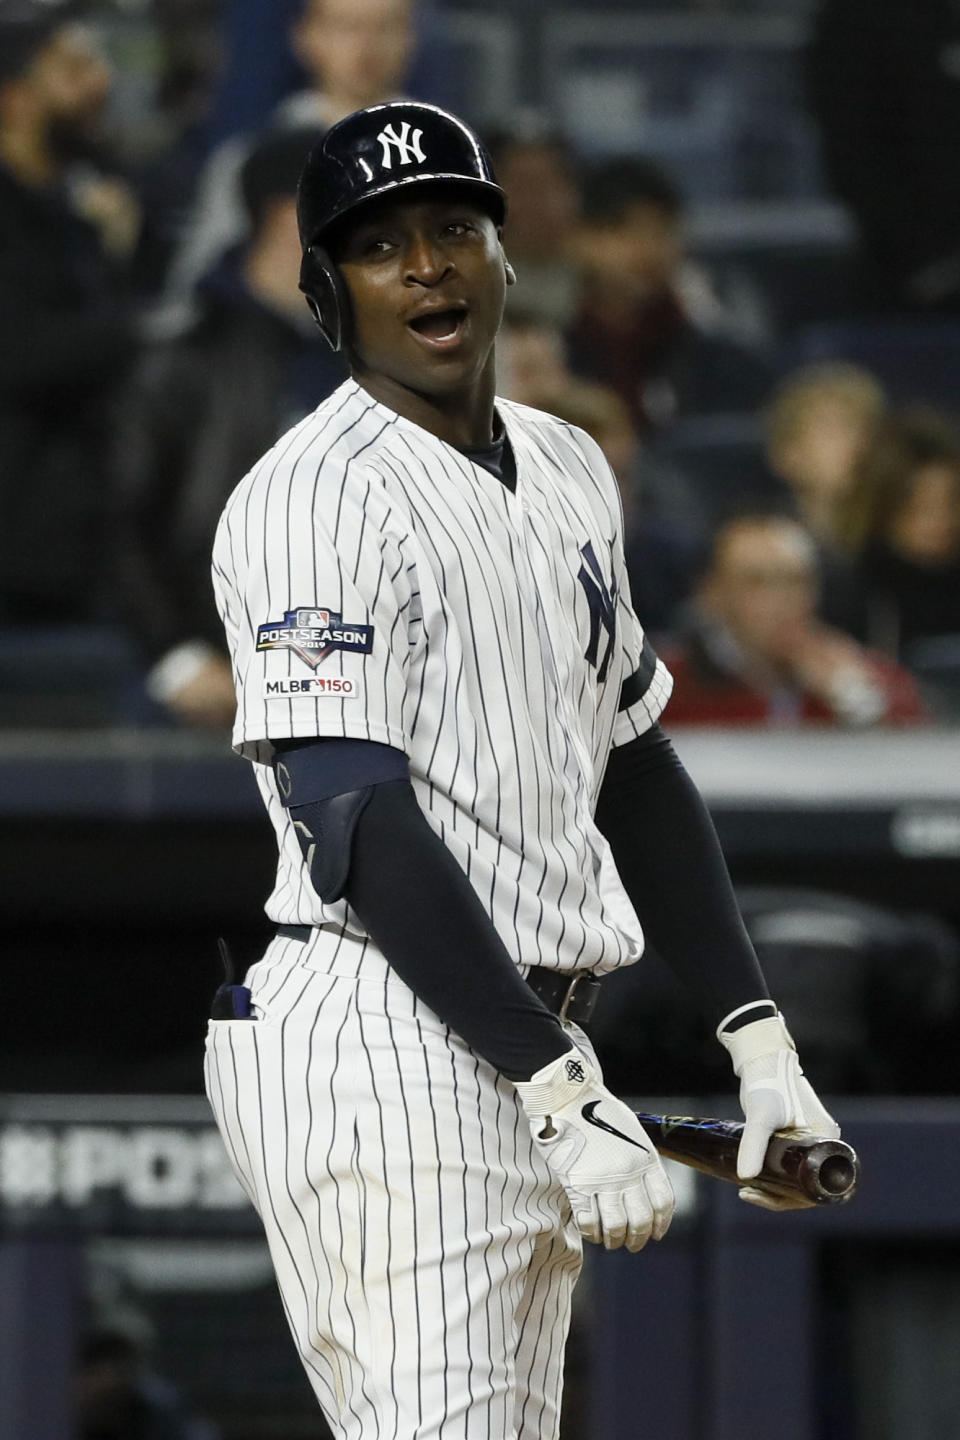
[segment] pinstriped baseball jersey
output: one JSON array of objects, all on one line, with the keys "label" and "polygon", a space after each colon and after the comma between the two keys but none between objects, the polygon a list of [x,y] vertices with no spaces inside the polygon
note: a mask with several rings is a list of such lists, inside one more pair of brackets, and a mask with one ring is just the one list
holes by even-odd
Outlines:
[{"label": "pinstriped baseball jersey", "polygon": [[239,703],[233,743],[252,763],[280,845],[278,875],[266,912],[278,922],[331,926],[360,937],[364,930],[345,902],[324,905],[314,891],[271,764],[272,739],[314,736],[364,737],[405,751],[418,799],[431,825],[463,867],[517,963],[606,971],[636,958],[643,947],[639,924],[592,817],[610,747],[640,735],[658,718],[672,683],[631,610],[623,556],[621,511],[615,479],[595,442],[572,426],[513,402],[496,402],[517,462],[515,493],[452,447],[377,402],[351,379],[274,447],[236,489],[221,519],[214,551],[214,583],[234,666]]}]

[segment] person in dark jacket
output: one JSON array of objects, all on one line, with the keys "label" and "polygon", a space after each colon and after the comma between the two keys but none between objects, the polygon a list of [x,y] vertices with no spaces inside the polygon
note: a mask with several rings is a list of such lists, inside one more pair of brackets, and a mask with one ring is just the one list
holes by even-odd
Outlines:
[{"label": "person in dark jacket", "polygon": [[110,71],[88,32],[48,5],[14,0],[0,8],[0,624],[84,622],[99,617],[105,597],[102,557],[107,500],[106,465],[110,404],[116,382],[135,349],[135,325],[123,291],[123,257],[131,252],[137,229],[135,207],[122,186],[79,164],[93,141],[110,83]]},{"label": "person in dark jacket", "polygon": [[824,166],[831,189],[851,207],[859,229],[863,263],[864,300],[872,309],[960,315],[960,173],[956,161],[960,131],[960,8],[950,0],[819,0],[805,62],[809,105],[820,129]]},{"label": "person in dark jacket", "polygon": [[754,296],[738,285],[738,294],[721,297],[709,272],[691,260],[686,250],[684,199],[669,174],[647,156],[631,155],[595,162],[581,173],[581,212],[573,233],[571,253],[579,272],[579,295],[565,333],[573,372],[615,389],[644,437],[688,415],[748,410],[762,402],[770,387],[773,373],[752,313]]},{"label": "person in dark jacket", "polygon": [[320,133],[312,128],[271,133],[261,138],[244,164],[240,179],[252,237],[245,246],[228,253],[209,273],[198,291],[199,313],[184,332],[152,348],[142,359],[125,395],[116,453],[120,594],[129,627],[149,665],[148,692],[172,717],[189,724],[219,728],[230,722],[236,701],[210,582],[209,555],[216,523],[226,499],[248,469],[293,422],[309,412],[346,377],[341,361],[318,336],[298,288],[300,249],[296,218],[296,183],[304,158]]}]

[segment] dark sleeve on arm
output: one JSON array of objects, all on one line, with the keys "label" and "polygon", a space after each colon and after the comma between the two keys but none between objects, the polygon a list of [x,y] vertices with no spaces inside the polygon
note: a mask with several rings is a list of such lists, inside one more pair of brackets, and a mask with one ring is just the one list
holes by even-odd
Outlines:
[{"label": "dark sleeve on arm", "polygon": [[752,944],[745,930],[713,823],[703,800],[665,734],[657,724],[644,735],[612,751],[597,806],[596,823],[609,842],[619,874],[649,940],[685,983],[693,989],[713,1026],[740,1006],[769,996]]},{"label": "dark sleeve on arm", "polygon": [[[355,827],[344,896],[389,964],[419,998],[480,1055],[513,1080],[527,1078],[572,1047],[558,1020],[527,986],[466,875],[428,823],[408,779],[377,779]],[[379,777],[391,770],[383,761],[400,753],[372,742],[334,739],[309,742],[324,747],[324,764],[341,779],[330,788],[332,794],[360,786],[368,775]]]}]

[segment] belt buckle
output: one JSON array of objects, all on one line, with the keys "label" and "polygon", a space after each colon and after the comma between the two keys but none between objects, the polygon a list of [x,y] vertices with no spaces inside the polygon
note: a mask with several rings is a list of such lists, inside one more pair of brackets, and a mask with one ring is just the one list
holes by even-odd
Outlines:
[{"label": "belt buckle", "polygon": [[566,1020],[568,1009],[574,998],[580,982],[583,977],[584,972],[581,971],[574,974],[569,984],[558,1013],[558,1018],[562,1025]]}]

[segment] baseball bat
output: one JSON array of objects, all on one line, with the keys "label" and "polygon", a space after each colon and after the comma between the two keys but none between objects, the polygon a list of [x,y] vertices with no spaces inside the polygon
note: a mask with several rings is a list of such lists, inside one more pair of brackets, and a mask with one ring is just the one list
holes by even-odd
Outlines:
[{"label": "baseball bat", "polygon": [[861,1168],[855,1150],[844,1141],[820,1136],[783,1132],[775,1133],[770,1140],[760,1175],[746,1183],[737,1179],[736,1167],[737,1153],[744,1127],[742,1123],[713,1118],[636,1114],[660,1154],[690,1166],[706,1174],[741,1185],[745,1184],[808,1206],[845,1204],[855,1192]]}]

